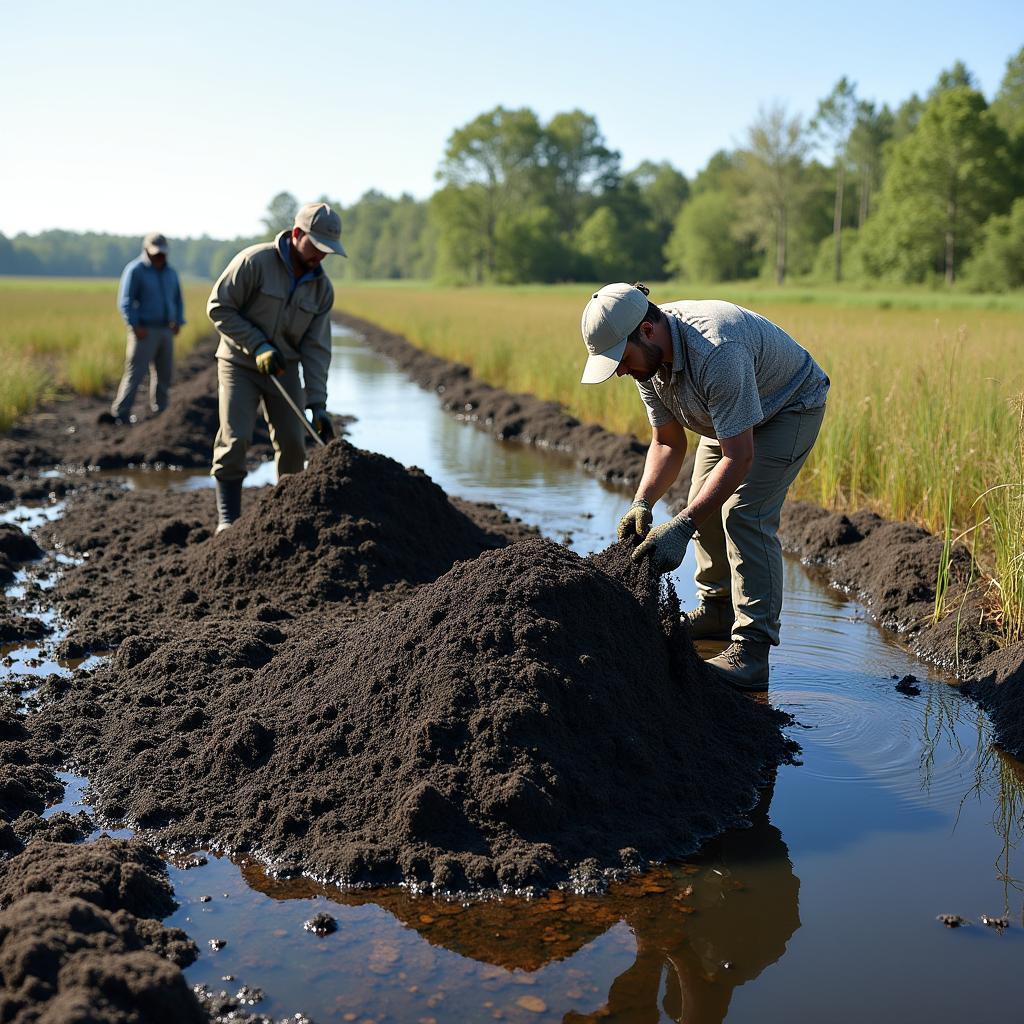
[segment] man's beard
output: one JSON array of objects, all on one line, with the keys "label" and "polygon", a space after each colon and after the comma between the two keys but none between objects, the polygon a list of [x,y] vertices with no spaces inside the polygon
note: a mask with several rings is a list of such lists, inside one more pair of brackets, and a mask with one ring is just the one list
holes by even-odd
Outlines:
[{"label": "man's beard", "polygon": [[655,376],[661,366],[661,352],[659,347],[645,338],[641,338],[633,342],[642,356],[645,365],[643,370],[631,373],[635,380],[642,383],[649,381]]}]

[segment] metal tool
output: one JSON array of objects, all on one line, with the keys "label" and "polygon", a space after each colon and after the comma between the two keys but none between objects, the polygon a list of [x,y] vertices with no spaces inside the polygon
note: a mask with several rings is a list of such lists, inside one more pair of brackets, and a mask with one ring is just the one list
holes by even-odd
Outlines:
[{"label": "metal tool", "polygon": [[269,376],[288,405],[301,422],[307,431],[320,446],[325,446],[325,443],[307,419],[303,413],[294,402],[276,376],[273,375]]}]

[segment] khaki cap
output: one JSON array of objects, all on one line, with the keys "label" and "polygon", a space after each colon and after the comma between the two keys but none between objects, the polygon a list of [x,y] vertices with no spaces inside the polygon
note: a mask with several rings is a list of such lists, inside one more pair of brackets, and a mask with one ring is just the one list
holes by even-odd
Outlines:
[{"label": "khaki cap", "polygon": [[621,361],[629,335],[640,325],[648,309],[648,297],[634,286],[624,283],[613,283],[605,286],[593,294],[583,312],[581,326],[584,343],[589,353],[581,380],[583,384],[601,383],[611,377]]},{"label": "khaki cap", "polygon": [[150,256],[161,253],[166,254],[168,251],[168,245],[166,237],[162,233],[156,232],[151,232],[144,237],[143,244],[143,250]]},{"label": "khaki cap", "polygon": [[327,203],[310,203],[302,207],[296,215],[294,226],[309,235],[315,247],[326,253],[333,253],[343,256],[348,256],[340,241],[342,226],[341,217]]}]

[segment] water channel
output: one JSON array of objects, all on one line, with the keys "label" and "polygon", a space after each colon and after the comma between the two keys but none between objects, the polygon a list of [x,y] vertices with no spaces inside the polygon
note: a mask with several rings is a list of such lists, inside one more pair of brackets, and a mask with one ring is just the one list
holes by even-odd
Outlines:
[{"label": "water channel", "polygon": [[[1024,767],[991,750],[989,725],[978,709],[866,619],[862,608],[788,561],[782,647],[775,654],[769,699],[798,721],[790,732],[803,748],[801,764],[783,767],[748,830],[729,833],[686,862],[660,868],[599,898],[557,893],[540,900],[461,904],[434,900],[405,891],[345,892],[270,878],[257,865],[210,855],[197,867],[178,859],[169,870],[181,908],[166,922],[186,929],[202,950],[186,978],[216,989],[258,985],[264,996],[255,1009],[278,1018],[301,1010],[321,1024],[330,1021],[684,1021],[701,1024],[723,1021],[999,1021],[1017,1018],[1024,989],[1021,837],[1024,826]],[[581,473],[569,458],[500,442],[442,412],[434,395],[420,390],[349,332],[338,331],[331,371],[330,409],[356,417],[349,430],[352,443],[421,467],[451,495],[494,503],[584,553],[606,545],[628,498]],[[44,673],[55,669],[40,648],[7,651],[9,669]],[[135,474],[133,486],[210,486],[206,476]],[[318,939],[302,923],[320,910],[337,918],[338,932]],[[686,607],[692,602],[692,552],[675,580]],[[83,806],[83,781],[68,775],[64,810]],[[920,695],[904,696],[894,681],[909,673],[917,677]],[[950,930],[935,919],[939,913],[960,914],[972,923]],[[1006,931],[983,926],[980,915],[1009,916]],[[247,480],[254,485],[273,479],[266,465]]]}]

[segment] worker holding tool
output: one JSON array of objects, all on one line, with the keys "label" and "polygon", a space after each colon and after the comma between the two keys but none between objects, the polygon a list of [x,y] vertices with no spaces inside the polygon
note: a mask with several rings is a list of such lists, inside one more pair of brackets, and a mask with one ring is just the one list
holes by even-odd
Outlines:
[{"label": "worker holding tool", "polygon": [[[647,287],[620,283],[608,285],[593,294],[583,313],[582,332],[589,355],[582,378],[583,384],[600,383],[613,375],[634,377],[652,426],[652,439],[635,499],[619,523],[619,539],[635,534],[643,540],[632,553],[634,561],[648,557],[659,574],[679,568],[690,540],[695,539],[699,606],[684,617],[694,638],[731,640],[730,647],[709,662],[723,679],[741,690],[768,690],[770,646],[778,645],[783,591],[783,563],[778,531],[782,501],[817,439],[830,381],[809,353],[780,328],[758,314],[724,301],[677,301],[660,307],[649,302]],[[678,476],[688,446],[684,427],[699,434],[687,504],[673,519],[652,529],[652,508]]]},{"label": "worker holding tool", "polygon": [[[303,470],[305,463],[305,435],[310,432],[323,444],[335,435],[326,407],[326,381],[331,357],[330,314],[334,297],[333,286],[320,265],[326,254],[347,255],[341,243],[341,218],[327,203],[310,203],[298,210],[293,228],[282,232],[271,242],[254,245],[236,254],[215,284],[206,311],[221,336],[217,351],[218,371],[219,427],[214,444],[212,471],[217,487],[218,533],[240,516],[242,483],[246,472],[246,453],[252,439],[258,407],[262,407],[273,444],[278,477]],[[303,405],[311,411],[311,425],[302,412]]]}]

